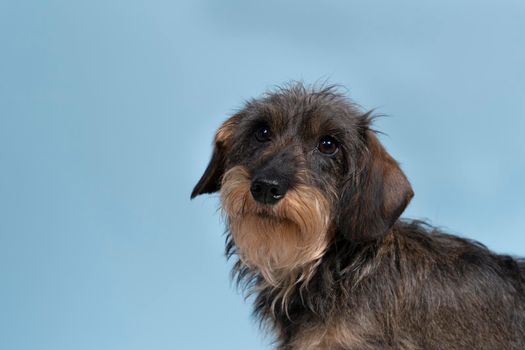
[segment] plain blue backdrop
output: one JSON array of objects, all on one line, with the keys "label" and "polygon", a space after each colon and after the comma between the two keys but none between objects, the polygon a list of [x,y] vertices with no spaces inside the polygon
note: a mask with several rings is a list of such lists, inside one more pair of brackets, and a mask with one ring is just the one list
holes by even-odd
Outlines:
[{"label": "plain blue backdrop", "polygon": [[366,109],[374,108],[389,116],[378,120],[376,127],[388,135],[380,137],[408,175],[417,194],[404,216],[423,218],[452,232],[475,238],[496,251],[525,256],[525,3],[521,0],[483,1],[242,1],[97,1],[1,1],[0,6],[0,349],[99,350],[132,349],[270,349],[271,337],[264,337],[250,314],[251,306],[229,282],[229,265],[223,256],[224,237],[217,196],[202,196],[190,202],[189,193],[207,165],[214,129],[246,99],[259,95],[269,87],[294,79],[309,82],[324,80],[345,85],[349,95]]}]

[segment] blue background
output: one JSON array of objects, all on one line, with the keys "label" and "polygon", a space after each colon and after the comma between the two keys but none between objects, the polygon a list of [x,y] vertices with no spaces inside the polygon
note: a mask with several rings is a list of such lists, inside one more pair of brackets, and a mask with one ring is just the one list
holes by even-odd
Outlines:
[{"label": "blue background", "polygon": [[475,238],[497,251],[525,256],[525,4],[522,0],[486,1],[268,1],[16,1],[0,1],[0,349],[21,349],[269,349],[271,338],[263,336],[250,316],[251,306],[229,282],[229,265],[223,257],[223,229],[216,196],[204,196],[190,202],[189,193],[207,165],[214,130],[245,100],[292,78],[312,82],[324,79],[347,86],[349,95],[367,109],[374,108],[389,116],[378,120],[376,127],[386,133],[382,140],[407,173],[417,193],[405,216],[424,218],[453,232]]}]

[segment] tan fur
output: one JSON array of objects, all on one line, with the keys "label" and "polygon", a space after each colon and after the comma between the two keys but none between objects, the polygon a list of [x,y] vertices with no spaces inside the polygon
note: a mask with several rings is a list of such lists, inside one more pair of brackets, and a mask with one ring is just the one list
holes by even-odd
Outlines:
[{"label": "tan fur", "polygon": [[293,271],[297,272],[295,277],[306,278],[310,269],[323,254],[328,244],[328,223],[330,215],[328,202],[318,189],[308,185],[300,184],[288,192],[284,199],[272,207],[261,205],[253,200],[250,191],[251,180],[246,169],[240,165],[229,170],[223,177],[221,188],[221,203],[223,211],[227,217],[234,242],[238,248],[241,260],[248,266],[258,269],[265,278],[267,282],[275,286],[281,286]]},{"label": "tan fur", "polygon": [[240,115],[234,115],[223,123],[217,131],[215,136],[215,140],[216,144],[221,144],[226,147],[229,147],[230,140],[232,140],[234,127],[238,123],[241,118]]},{"label": "tan fur", "polygon": [[289,348],[291,350],[335,350],[344,349],[346,344],[355,344],[356,346],[364,344],[363,339],[344,324],[331,324],[320,327],[317,325],[313,325],[309,327],[305,327],[302,332],[298,334],[292,342]]},{"label": "tan fur", "polygon": [[[345,350],[350,349],[363,350],[378,350],[377,346],[370,343],[370,339],[376,336],[378,340],[384,335],[380,333],[373,334],[373,330],[380,330],[379,325],[373,322],[368,318],[357,315],[350,321],[341,320],[337,322],[332,321],[322,325],[317,324],[305,327],[293,340],[287,350]],[[409,350],[422,350],[421,347],[417,346],[409,335],[401,333],[397,335],[395,345],[384,349]],[[349,344],[353,345],[349,348]]]}]

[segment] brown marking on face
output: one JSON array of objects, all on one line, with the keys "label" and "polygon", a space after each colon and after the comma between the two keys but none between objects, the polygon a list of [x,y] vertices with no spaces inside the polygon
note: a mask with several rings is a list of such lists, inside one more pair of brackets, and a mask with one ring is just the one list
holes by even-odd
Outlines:
[{"label": "brown marking on face", "polygon": [[234,241],[239,250],[241,260],[247,265],[260,271],[270,284],[278,285],[283,277],[288,275],[292,272],[314,263],[322,256],[328,245],[328,227],[330,214],[327,200],[317,188],[301,183],[289,191],[283,199],[273,206],[261,205],[254,200],[250,192],[251,181],[247,169],[241,166],[235,166],[225,174],[222,181],[221,198],[221,206],[228,219],[229,227]]},{"label": "brown marking on face", "polygon": [[233,138],[234,127],[239,121],[242,118],[240,114],[236,114],[224,122],[217,131],[214,141],[213,153],[209,163],[204,173],[197,184],[192,191],[191,198],[204,193],[212,193],[218,191],[220,188],[221,179],[225,169],[225,164],[228,151],[231,149],[231,145]]},{"label": "brown marking on face", "polygon": [[217,131],[215,137],[215,144],[222,144],[226,149],[230,146],[232,138],[233,138],[234,128],[241,118],[241,114],[236,114],[224,122],[221,126]]}]

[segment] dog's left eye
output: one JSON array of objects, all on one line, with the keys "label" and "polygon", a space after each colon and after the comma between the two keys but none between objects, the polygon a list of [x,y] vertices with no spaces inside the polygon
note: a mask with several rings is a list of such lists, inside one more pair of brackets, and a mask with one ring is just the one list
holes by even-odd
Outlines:
[{"label": "dog's left eye", "polygon": [[318,145],[317,147],[320,152],[327,155],[332,155],[336,153],[339,147],[339,145],[336,139],[330,136],[323,136],[320,140]]},{"label": "dog's left eye", "polygon": [[271,131],[268,125],[261,125],[255,132],[255,138],[260,142],[265,142],[270,140],[271,138]]}]

